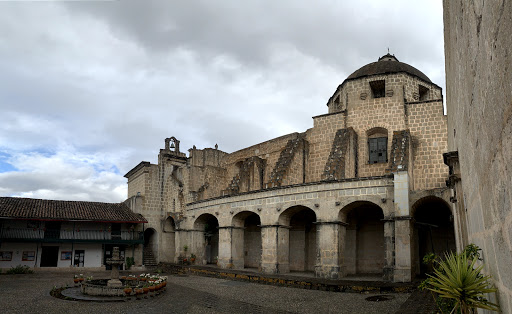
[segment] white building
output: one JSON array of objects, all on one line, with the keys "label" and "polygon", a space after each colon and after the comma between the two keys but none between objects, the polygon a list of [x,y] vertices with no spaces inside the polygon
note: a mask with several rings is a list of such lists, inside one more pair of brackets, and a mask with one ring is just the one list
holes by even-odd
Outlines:
[{"label": "white building", "polygon": [[0,197],[0,268],[8,268],[19,265],[25,265],[31,267],[103,267],[107,258],[111,257],[113,246],[120,247],[121,255],[125,257],[134,257],[136,264],[140,265],[142,260],[143,224],[148,222],[139,214],[135,214],[123,203],[103,203],[93,202],[48,200],[6,197]]}]

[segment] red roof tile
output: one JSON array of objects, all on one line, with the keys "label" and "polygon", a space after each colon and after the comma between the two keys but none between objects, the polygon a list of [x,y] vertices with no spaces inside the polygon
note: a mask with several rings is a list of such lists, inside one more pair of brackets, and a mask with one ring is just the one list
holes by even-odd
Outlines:
[{"label": "red roof tile", "polygon": [[95,221],[135,223],[147,223],[147,220],[141,215],[133,212],[123,203],[104,203],[96,202],[74,201],[48,200],[10,197],[9,197],[0,197],[0,218],[26,219],[45,220],[72,220]]}]

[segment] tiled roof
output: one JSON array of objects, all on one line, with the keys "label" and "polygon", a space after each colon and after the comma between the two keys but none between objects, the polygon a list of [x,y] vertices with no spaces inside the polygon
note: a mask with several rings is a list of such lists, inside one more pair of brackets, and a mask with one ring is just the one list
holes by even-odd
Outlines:
[{"label": "tiled roof", "polygon": [[142,215],[134,213],[123,203],[104,203],[96,202],[74,201],[48,200],[10,197],[0,197],[0,218],[28,219],[43,220],[74,220],[89,221],[147,223],[147,221]]}]

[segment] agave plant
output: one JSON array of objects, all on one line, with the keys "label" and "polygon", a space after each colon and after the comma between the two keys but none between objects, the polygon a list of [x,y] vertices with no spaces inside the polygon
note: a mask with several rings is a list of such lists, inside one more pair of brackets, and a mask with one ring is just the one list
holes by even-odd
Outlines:
[{"label": "agave plant", "polygon": [[491,276],[483,276],[481,272],[483,265],[479,266],[475,268],[475,264],[478,260],[476,257],[468,261],[468,255],[464,252],[460,254],[451,253],[447,255],[445,260],[438,263],[438,267],[434,268],[434,275],[427,275],[430,277],[426,288],[440,295],[440,297],[455,300],[455,305],[450,313],[454,313],[458,308],[462,314],[471,313],[472,309],[479,308],[494,311],[499,311],[499,306],[487,300],[484,295],[487,293],[492,293],[498,290],[491,287],[488,281]]}]

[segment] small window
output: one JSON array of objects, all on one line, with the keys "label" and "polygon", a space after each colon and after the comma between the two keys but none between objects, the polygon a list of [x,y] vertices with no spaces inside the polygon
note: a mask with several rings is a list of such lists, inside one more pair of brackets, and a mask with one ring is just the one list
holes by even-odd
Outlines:
[{"label": "small window", "polygon": [[334,100],[335,109],[338,109],[341,101],[340,99],[340,95],[338,94]]},{"label": "small window", "polygon": [[374,81],[370,82],[370,86],[372,91],[372,94],[373,98],[380,98],[385,97],[385,80],[377,80],[379,81]]},{"label": "small window", "polygon": [[386,163],[387,161],[387,137],[378,137],[374,138],[370,138],[368,139],[369,149],[369,162],[370,164],[379,163]]},{"label": "small window", "polygon": [[428,88],[421,85],[419,85],[419,101],[424,101],[428,100],[429,89]]},{"label": "small window", "polygon": [[113,223],[111,226],[111,235],[112,239],[120,239],[121,237],[121,224],[117,223]]}]

